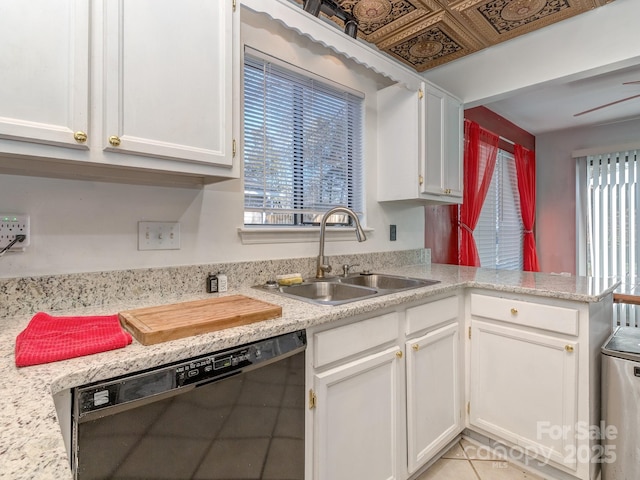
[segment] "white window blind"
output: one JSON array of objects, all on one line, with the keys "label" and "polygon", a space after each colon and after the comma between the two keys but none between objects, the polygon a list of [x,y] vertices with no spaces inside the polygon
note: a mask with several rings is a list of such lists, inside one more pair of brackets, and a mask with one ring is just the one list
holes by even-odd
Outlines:
[{"label": "white window blind", "polygon": [[[362,160],[363,96],[357,93],[297,68],[266,56],[245,54],[244,71],[244,171],[245,225],[297,225],[318,224],[324,212],[335,206],[347,206],[360,215],[363,211]],[[328,223],[348,225],[351,220],[347,215],[335,215]]]},{"label": "white window blind", "polygon": [[[588,206],[587,237],[587,273],[597,278],[616,276],[628,281],[635,281],[638,277],[640,269],[640,225],[639,221],[640,203],[640,187],[638,165],[639,152],[634,150],[587,157],[587,202]],[[616,323],[623,325],[640,326],[640,317],[638,309],[631,305],[617,304],[614,313]]]},{"label": "white window blind", "polygon": [[499,149],[491,182],[474,235],[482,267],[516,270],[523,270],[523,225],[521,217],[515,162],[513,154]]}]

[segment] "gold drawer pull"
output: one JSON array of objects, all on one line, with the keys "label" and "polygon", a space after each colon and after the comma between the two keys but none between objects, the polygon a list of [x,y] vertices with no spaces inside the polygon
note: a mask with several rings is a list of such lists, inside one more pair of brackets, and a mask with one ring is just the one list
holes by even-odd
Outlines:
[{"label": "gold drawer pull", "polygon": [[510,312],[511,312],[512,315],[516,315],[518,314],[518,310],[515,308],[511,308]]},{"label": "gold drawer pull", "polygon": [[113,135],[108,138],[109,143],[114,147],[118,147],[121,143],[121,139],[117,136]]},{"label": "gold drawer pull", "polygon": [[574,351],[574,347],[571,345],[565,345],[564,350],[570,353],[572,353]]},{"label": "gold drawer pull", "polygon": [[397,358],[402,358],[403,356],[403,355],[402,351],[397,351],[395,355],[396,355]]},{"label": "gold drawer pull", "polygon": [[418,344],[414,344],[413,343],[412,348],[414,351],[418,351],[420,347],[419,346]]}]

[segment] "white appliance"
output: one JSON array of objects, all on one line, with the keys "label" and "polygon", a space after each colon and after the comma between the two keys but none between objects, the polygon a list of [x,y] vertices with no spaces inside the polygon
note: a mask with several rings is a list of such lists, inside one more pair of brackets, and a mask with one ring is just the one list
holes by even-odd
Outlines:
[{"label": "white appliance", "polygon": [[621,480],[640,479],[640,328],[630,327],[618,327],[607,341],[602,348],[602,409],[604,425],[601,429],[601,444],[602,480]]}]

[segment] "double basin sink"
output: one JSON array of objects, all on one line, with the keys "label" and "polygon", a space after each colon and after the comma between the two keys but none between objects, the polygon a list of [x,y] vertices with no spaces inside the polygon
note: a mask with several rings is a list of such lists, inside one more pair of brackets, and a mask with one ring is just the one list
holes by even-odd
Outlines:
[{"label": "double basin sink", "polygon": [[339,305],[364,299],[386,295],[420,287],[425,287],[438,283],[440,281],[373,273],[374,274],[355,274],[344,277],[334,277],[322,279],[312,279],[306,280],[302,283],[288,286],[268,285],[257,287],[300,300],[322,305]]}]

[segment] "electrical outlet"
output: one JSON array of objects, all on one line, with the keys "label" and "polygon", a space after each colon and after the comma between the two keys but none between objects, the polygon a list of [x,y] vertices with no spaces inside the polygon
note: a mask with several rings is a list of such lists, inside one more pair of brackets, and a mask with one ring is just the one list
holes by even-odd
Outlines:
[{"label": "electrical outlet", "polygon": [[14,240],[16,236],[21,234],[26,236],[26,239],[22,242],[15,243],[8,251],[24,251],[24,249],[30,245],[30,218],[28,215],[12,214],[0,214],[0,250],[7,246]]},{"label": "electrical outlet", "polygon": [[179,222],[158,222],[140,221],[138,224],[138,250],[169,250],[180,249],[180,226]]}]

